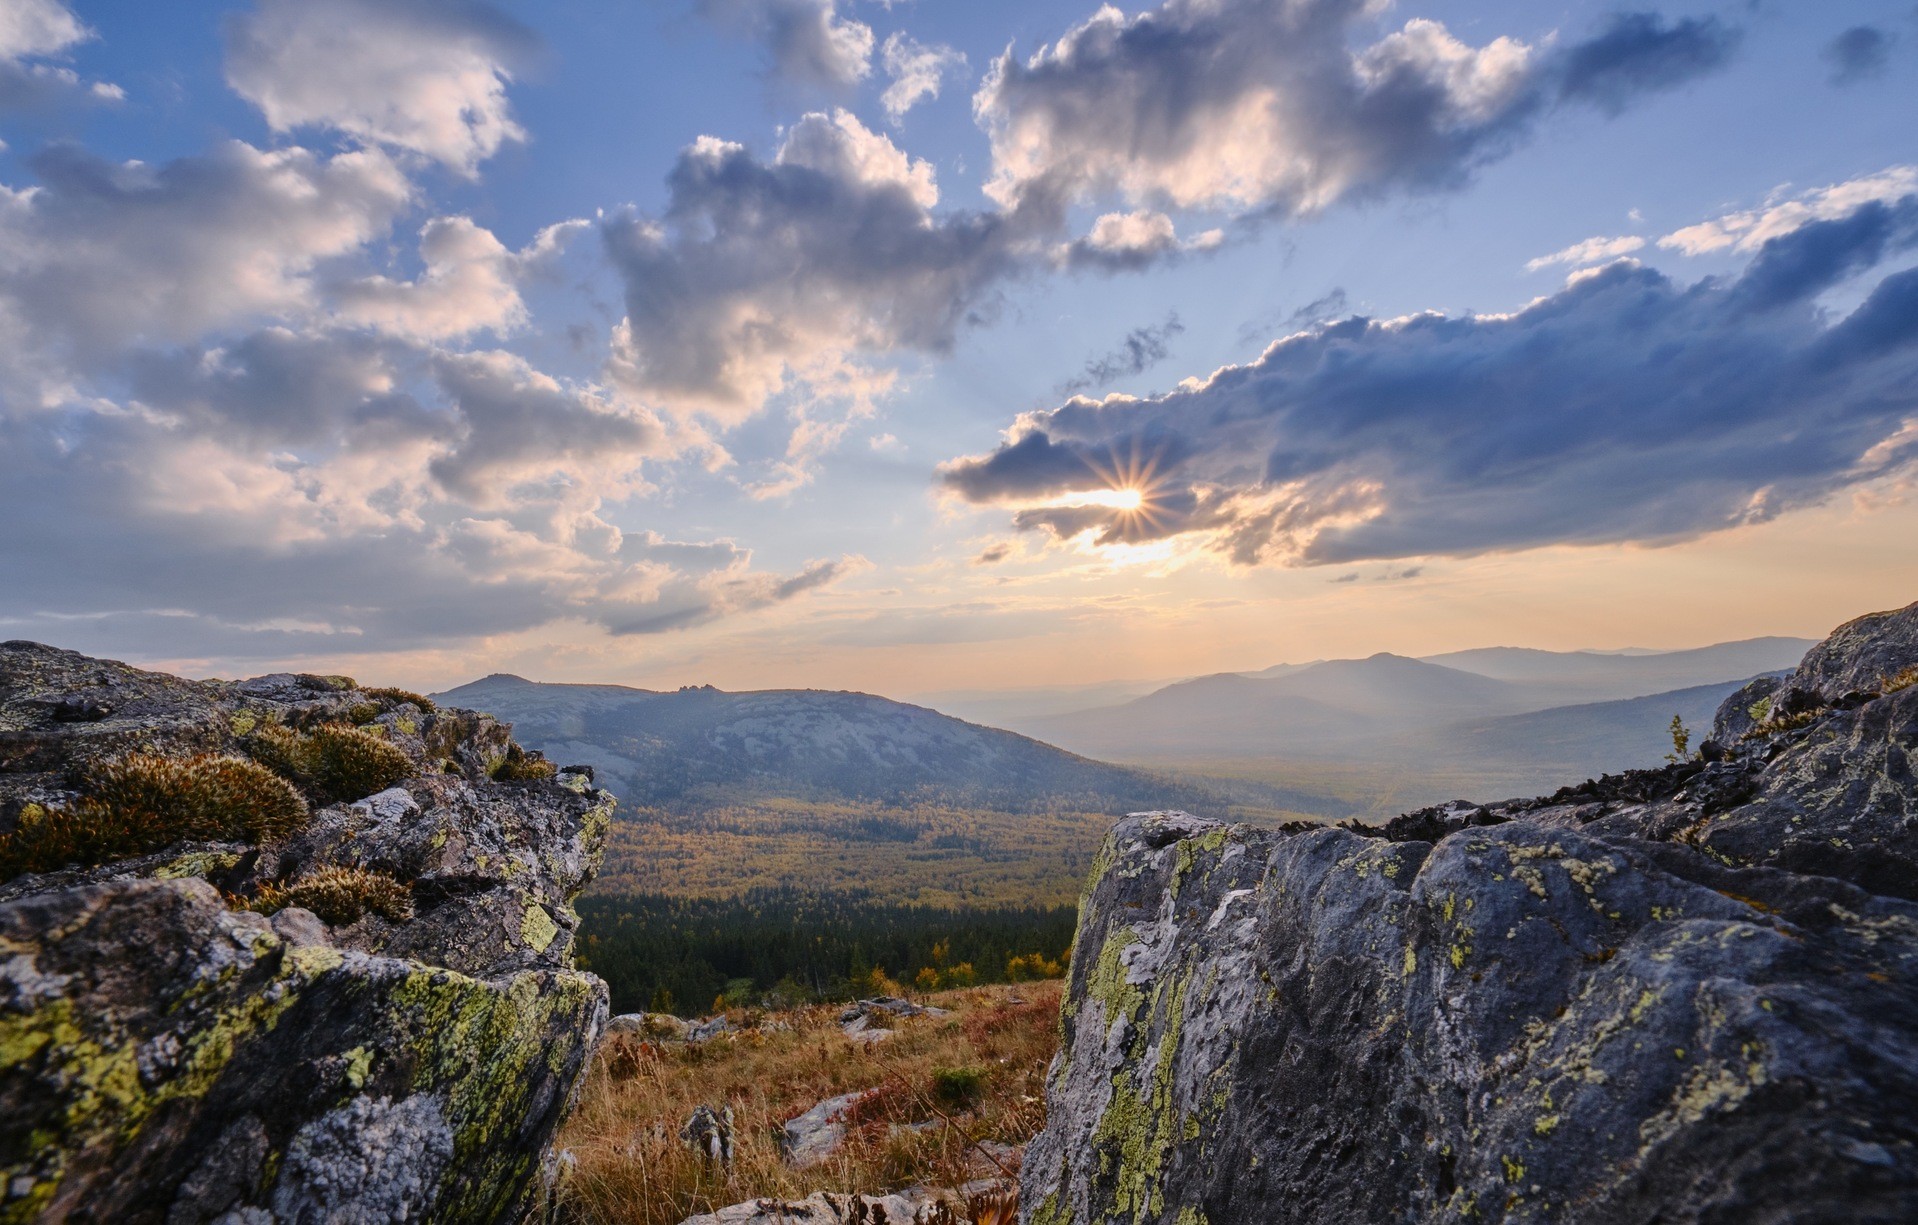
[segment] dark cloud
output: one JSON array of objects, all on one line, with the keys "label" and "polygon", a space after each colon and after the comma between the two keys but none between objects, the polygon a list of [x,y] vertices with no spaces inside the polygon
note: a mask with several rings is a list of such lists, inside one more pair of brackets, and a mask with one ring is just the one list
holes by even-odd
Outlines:
[{"label": "dark cloud", "polygon": [[1169,357],[1171,340],[1186,330],[1174,311],[1159,324],[1142,326],[1131,330],[1114,350],[1087,360],[1081,374],[1061,385],[1060,392],[1066,394],[1105,386],[1120,379],[1139,374]]},{"label": "dark cloud", "polygon": [[1007,542],[999,542],[989,546],[971,559],[971,564],[978,566],[994,565],[1003,561],[1010,557],[1014,551],[1012,543]]},{"label": "dark cloud", "polygon": [[1612,111],[1640,94],[1670,87],[1717,67],[1729,53],[1735,34],[1709,18],[1668,23],[1650,13],[1618,16],[1589,39],[1550,52],[1504,37],[1474,48],[1435,22],[1420,19],[1355,50],[1379,12],[1373,0],[1169,0],[1131,19],[1110,6],[1027,59],[1001,55],[975,98],[975,110],[993,138],[995,178],[989,190],[1004,202],[1036,194],[1075,199],[1114,193],[1151,207],[1213,207],[1240,214],[1311,215],[1345,199],[1458,186],[1479,164],[1505,153],[1543,111],[1565,104],[1593,104]]},{"label": "dark cloud", "polygon": [[1642,96],[1686,84],[1726,64],[1740,40],[1740,32],[1712,17],[1690,18],[1670,22],[1655,12],[1614,14],[1596,35],[1567,49],[1554,67],[1556,91],[1560,99],[1587,103],[1616,114]]},{"label": "dark cloud", "polygon": [[1881,74],[1888,64],[1896,36],[1891,32],[1871,25],[1859,25],[1846,30],[1833,39],[1824,49],[1822,54],[1831,71],[1830,80],[1837,85],[1850,85]]},{"label": "dark cloud", "polygon": [[[1024,418],[997,451],[948,465],[943,483],[968,501],[1026,503],[1014,523],[1067,536],[1095,530],[1102,541],[1134,541],[1188,534],[1239,562],[1331,563],[1473,553],[1553,544],[1672,541],[1770,517],[1896,470],[1918,454],[1918,269],[1885,274],[1860,306],[1834,323],[1819,306],[1819,295],[1918,241],[1914,196],[1806,226],[1766,242],[1743,275],[1684,285],[1627,261],[1574,277],[1563,290],[1509,316],[1419,315],[1393,321],[1348,318],[1278,342],[1258,361],[1153,400],[1076,400]],[[1112,455],[1143,456],[1145,505],[1133,513],[1074,496],[1114,487]]]},{"label": "dark cloud", "polygon": [[839,14],[836,0],[699,0],[699,11],[722,27],[763,44],[772,70],[783,79],[805,85],[838,89],[853,86],[870,74],[874,40],[870,26]]}]

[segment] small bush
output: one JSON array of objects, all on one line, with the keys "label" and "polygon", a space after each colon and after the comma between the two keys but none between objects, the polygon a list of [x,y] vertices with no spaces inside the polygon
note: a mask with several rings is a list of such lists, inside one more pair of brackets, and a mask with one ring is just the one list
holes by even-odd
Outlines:
[{"label": "small bush", "polygon": [[308,816],[306,802],[286,781],[256,762],[210,754],[177,758],[135,754],[95,769],[84,781],[82,798],[69,807],[25,812],[20,827],[0,839],[0,878],[56,870],[71,865],[90,866],[154,852],[183,840],[268,841],[288,836],[303,826]]},{"label": "small bush", "polygon": [[961,1108],[974,1104],[983,1093],[987,1077],[986,1069],[970,1066],[954,1067],[934,1067],[931,1073],[931,1093],[935,1101],[948,1108]]},{"label": "small bush", "polygon": [[1881,685],[1881,692],[1887,696],[1918,684],[1918,665],[1914,665],[1884,678]]},{"label": "small bush", "polygon": [[499,781],[550,779],[557,775],[557,766],[536,752],[528,752],[515,742],[509,742],[506,755],[492,771],[492,778]]},{"label": "small bush", "polygon": [[433,713],[437,708],[436,703],[431,699],[415,692],[395,687],[375,687],[363,691],[370,698],[393,705],[412,704],[425,713]]},{"label": "small bush", "polygon": [[286,886],[266,885],[249,904],[249,908],[268,915],[289,907],[305,908],[332,926],[350,925],[370,911],[394,922],[405,922],[414,915],[410,887],[390,875],[358,867],[325,867],[300,880]]},{"label": "small bush", "polygon": [[304,733],[278,725],[265,726],[246,743],[247,750],[258,761],[299,786],[318,803],[325,804],[355,801],[393,786],[416,773],[415,763],[405,752],[371,731],[335,724],[323,724]]}]

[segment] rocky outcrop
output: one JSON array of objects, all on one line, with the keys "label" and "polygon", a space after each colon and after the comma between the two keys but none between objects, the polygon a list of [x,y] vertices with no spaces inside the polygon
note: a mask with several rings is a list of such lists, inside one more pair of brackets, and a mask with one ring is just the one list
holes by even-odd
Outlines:
[{"label": "rocky outcrop", "polygon": [[1699,760],[1592,781],[1537,800],[1425,809],[1378,829],[1296,826],[1269,832],[1158,812],[1124,820],[1106,841],[1084,898],[1059,1056],[1048,1083],[1048,1124],[1025,1156],[1023,1220],[1035,1225],[1125,1221],[1223,1225],[1239,1221],[1897,1222],[1918,1219],[1918,688],[1895,679],[1918,660],[1918,606],[1846,625],[1787,679],[1731,700]]},{"label": "rocky outcrop", "polygon": [[[28,643],[0,643],[0,856],[33,867],[0,885],[0,1221],[151,1222],[518,1221],[539,1190],[541,1162],[607,1014],[604,984],[573,968],[574,898],[594,873],[612,802],[582,775],[560,773],[512,743],[507,725],[398,691],[364,689],[346,678],[283,675],[236,683],[187,681]],[[256,824],[248,807],[280,786],[287,824],[266,839],[228,835]],[[246,786],[208,792],[198,780],[217,776]],[[152,830],[176,828],[187,837],[156,847]]]}]

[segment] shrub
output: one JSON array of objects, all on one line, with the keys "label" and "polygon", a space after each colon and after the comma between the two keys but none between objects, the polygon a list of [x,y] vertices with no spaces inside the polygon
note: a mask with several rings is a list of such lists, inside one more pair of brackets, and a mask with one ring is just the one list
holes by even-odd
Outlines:
[{"label": "shrub", "polygon": [[557,767],[537,752],[528,752],[515,742],[509,742],[506,755],[492,771],[492,778],[499,781],[550,779],[556,776]]},{"label": "shrub", "polygon": [[371,731],[335,724],[323,724],[306,732],[297,732],[280,725],[267,725],[247,741],[247,750],[258,761],[303,788],[317,803],[326,804],[354,801],[388,788],[416,773],[414,762],[405,752]]},{"label": "shrub", "polygon": [[332,926],[350,925],[370,911],[395,922],[404,922],[414,915],[410,887],[389,874],[355,867],[329,866],[287,886],[268,885],[263,887],[249,904],[249,908],[268,915],[292,906],[307,909]]},{"label": "shrub", "polygon": [[182,840],[267,841],[285,837],[305,825],[307,804],[285,780],[255,762],[209,754],[175,758],[143,754],[129,756],[97,768],[85,778],[82,798],[66,808],[25,810],[18,828],[0,839],[0,878],[76,865],[89,866],[157,851]]},{"label": "shrub", "polygon": [[941,1067],[932,1068],[930,1081],[932,1098],[947,1108],[963,1108],[976,1102],[983,1092],[987,1077],[986,1069],[971,1066]]},{"label": "shrub", "polygon": [[412,691],[394,687],[375,687],[363,691],[370,698],[394,705],[412,704],[425,713],[432,713],[438,708],[432,699]]}]

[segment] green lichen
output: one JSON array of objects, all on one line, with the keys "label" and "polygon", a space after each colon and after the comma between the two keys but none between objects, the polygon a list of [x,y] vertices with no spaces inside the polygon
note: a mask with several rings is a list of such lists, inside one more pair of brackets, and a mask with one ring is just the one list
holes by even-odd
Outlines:
[{"label": "green lichen", "polygon": [[559,929],[542,905],[529,901],[523,914],[520,929],[521,939],[530,947],[539,952],[545,952],[559,933]]}]

